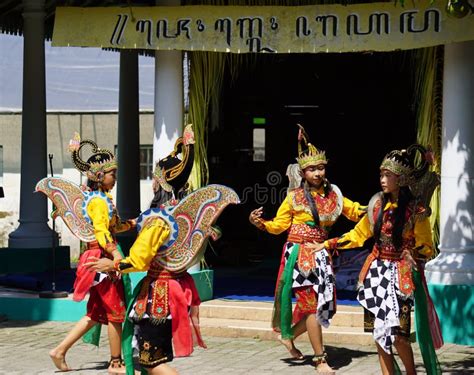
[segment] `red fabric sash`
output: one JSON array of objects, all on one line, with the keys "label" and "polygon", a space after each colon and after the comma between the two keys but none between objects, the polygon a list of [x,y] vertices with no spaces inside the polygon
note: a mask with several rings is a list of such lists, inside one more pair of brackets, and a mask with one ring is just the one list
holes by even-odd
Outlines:
[{"label": "red fabric sash", "polygon": [[432,300],[429,293],[425,276],[424,271],[424,267],[420,265],[417,266],[420,268],[420,272],[423,288],[424,288],[427,299],[428,317],[430,330],[433,342],[434,348],[437,350],[441,348],[444,344],[444,340],[443,338],[439,320],[437,313]]},{"label": "red fabric sash", "polygon": [[92,257],[101,258],[101,250],[97,242],[95,241],[90,243],[88,248],[80,257],[76,273],[76,277],[74,285],[73,301],[82,301],[85,297],[89,291],[95,278],[96,272],[92,272],[83,265],[88,262],[89,258]]},{"label": "red fabric sash", "polygon": [[283,249],[281,257],[279,269],[276,281],[275,291],[274,295],[276,296],[278,287],[279,281],[284,270],[285,264],[285,259],[284,254],[285,256],[285,251],[287,243],[285,243],[283,247]]},{"label": "red fabric sash", "polygon": [[[189,274],[186,274],[177,280],[173,279],[168,280],[169,302],[170,311],[172,316],[172,331],[174,354],[177,357],[189,356],[193,351],[194,344],[205,348],[207,347],[203,341],[201,335],[198,322],[199,316],[195,313],[197,310],[192,308],[192,306],[199,306],[200,302],[199,296],[193,280]],[[191,305],[191,317],[188,309]]]}]

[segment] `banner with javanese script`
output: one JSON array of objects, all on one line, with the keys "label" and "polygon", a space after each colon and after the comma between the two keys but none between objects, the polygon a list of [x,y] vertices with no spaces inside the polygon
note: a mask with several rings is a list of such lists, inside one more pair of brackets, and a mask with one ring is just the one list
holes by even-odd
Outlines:
[{"label": "banner with javanese script", "polygon": [[391,2],[349,5],[273,6],[228,6],[128,7],[57,7],[56,12],[52,46],[68,46],[168,50],[191,50],[241,53],[256,52],[279,53],[347,52],[358,51],[384,51],[419,48],[470,40],[474,40],[474,16],[468,15],[458,19],[447,14],[444,1],[438,1],[431,4],[429,0],[418,1],[407,1],[405,6]]}]

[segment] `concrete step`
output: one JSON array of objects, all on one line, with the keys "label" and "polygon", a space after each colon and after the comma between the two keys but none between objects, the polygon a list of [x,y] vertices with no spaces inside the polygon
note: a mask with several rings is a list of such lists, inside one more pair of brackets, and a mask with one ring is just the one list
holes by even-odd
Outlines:
[{"label": "concrete step", "polygon": [[[272,317],[273,302],[267,302],[239,301],[217,300],[211,300],[202,303],[200,307],[200,316],[203,318],[208,318],[231,319],[266,322],[270,324]],[[331,323],[331,326],[346,327],[363,327],[363,308],[359,306],[338,305],[336,313]]]},{"label": "concrete step", "polygon": [[[233,319],[211,318],[201,317],[200,322],[201,330],[204,337],[209,336],[235,338],[241,338],[243,337],[264,340],[277,340],[277,334],[271,329],[269,321]],[[363,328],[355,327],[331,326],[327,329],[323,328],[324,343],[329,344],[342,344],[365,345],[375,345],[371,333],[363,333]],[[308,334],[303,334],[295,341],[308,341]]]}]

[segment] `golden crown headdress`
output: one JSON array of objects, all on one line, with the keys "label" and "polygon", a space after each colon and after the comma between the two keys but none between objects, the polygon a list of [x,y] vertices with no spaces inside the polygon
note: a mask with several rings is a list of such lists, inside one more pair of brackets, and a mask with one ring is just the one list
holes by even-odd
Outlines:
[{"label": "golden crown headdress", "polygon": [[[69,152],[71,152],[72,160],[76,168],[87,176],[87,178],[93,181],[98,182],[102,181],[105,173],[117,168],[117,163],[114,154],[108,150],[99,148],[95,142],[91,140],[83,140],[81,141],[79,133],[75,132],[73,139],[70,140],[68,148]],[[80,156],[80,151],[86,144],[92,148],[92,155],[85,162]]]},{"label": "golden crown headdress", "polygon": [[300,124],[297,124],[299,128],[298,139],[298,156],[296,159],[302,171],[309,166],[316,166],[320,164],[327,164],[327,159],[325,153],[325,151],[317,149],[314,145],[309,142],[309,138],[304,129]]},{"label": "golden crown headdress", "polygon": [[[380,169],[386,169],[399,176],[400,176],[399,181],[398,180],[400,186],[406,186],[411,184],[425,174],[431,163],[430,157],[431,149],[427,149],[423,146],[419,144],[412,144],[407,149],[393,150],[386,154],[380,166]],[[415,166],[415,157],[417,152],[419,152],[421,156],[420,162]]]},{"label": "golden crown headdress", "polygon": [[430,166],[433,165],[435,160],[433,151],[429,145],[427,148],[419,144],[413,144],[406,149],[398,150],[393,150],[386,155],[381,164],[380,169],[387,169],[399,176],[398,182],[399,186],[408,186],[417,203],[425,208],[424,215],[429,217],[431,210],[429,206],[435,189],[440,185],[440,175],[434,171],[430,171]]}]

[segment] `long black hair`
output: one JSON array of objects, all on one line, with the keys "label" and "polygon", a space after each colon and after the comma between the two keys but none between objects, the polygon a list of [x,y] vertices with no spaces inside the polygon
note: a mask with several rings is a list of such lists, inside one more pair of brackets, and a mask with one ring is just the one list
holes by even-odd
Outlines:
[{"label": "long black hair", "polygon": [[[315,225],[318,226],[320,225],[320,220],[318,210],[316,204],[312,195],[311,194],[309,184],[304,180],[306,179],[302,178],[301,185],[303,189],[305,198],[309,204]],[[323,186],[325,196],[326,196],[330,193],[332,189],[331,185],[327,179],[325,179]]]},{"label": "long black hair", "polygon": [[173,196],[172,192],[168,192],[161,188],[159,188],[156,192],[150,204],[150,208],[155,208],[159,207],[169,201]]},{"label": "long black hair", "polygon": [[[414,198],[409,188],[405,186],[400,188],[398,196],[397,207],[394,211],[394,215],[395,219],[392,234],[392,241],[394,245],[397,250],[401,249],[403,238],[402,239],[403,230],[407,221],[406,214],[409,203]],[[374,238],[376,243],[380,244],[380,234],[383,220],[384,208],[389,200],[389,194],[383,194],[382,203],[379,211],[377,217],[374,227]]]},{"label": "long black hair", "polygon": [[88,188],[92,191],[96,191],[99,190],[100,184],[99,186],[99,182],[94,181],[90,179],[87,179],[87,183],[86,184]]}]

